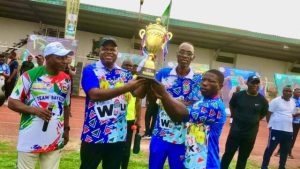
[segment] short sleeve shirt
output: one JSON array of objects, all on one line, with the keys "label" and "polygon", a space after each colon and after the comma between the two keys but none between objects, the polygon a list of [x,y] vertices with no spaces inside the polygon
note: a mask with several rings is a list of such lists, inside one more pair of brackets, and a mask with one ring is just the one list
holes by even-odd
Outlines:
[{"label": "short sleeve shirt", "polygon": [[[293,98],[295,102],[297,110],[299,110],[296,112],[300,112],[300,98]],[[300,122],[300,117],[296,117],[293,119],[293,123],[299,124]]]},{"label": "short sleeve shirt", "polygon": [[[11,74],[15,69],[17,70],[18,69],[18,65],[19,65],[17,60],[13,60],[11,61],[10,61],[9,65]],[[13,76],[13,79],[17,79],[18,75],[16,74],[14,78]]]},{"label": "short sleeve shirt", "polygon": [[111,143],[122,142],[126,140],[127,128],[126,116],[127,104],[130,96],[128,93],[121,95],[109,100],[103,101],[95,101],[91,100],[88,96],[89,91],[94,88],[98,88],[102,90],[117,88],[122,86],[132,79],[132,75],[129,71],[122,69],[116,65],[112,70],[107,69],[100,61],[96,62],[96,63],[86,66],[83,71],[82,80],[81,84],[87,96],[86,99],[85,111],[85,115],[81,140],[85,142],[92,143]]},{"label": "short sleeve shirt", "polygon": [[0,65],[0,72],[3,72],[9,75],[10,73],[10,69],[8,65],[4,63]]},{"label": "short sleeve shirt", "polygon": [[[135,120],[136,116],[136,97],[135,97],[129,93],[130,96],[128,101],[127,110],[126,120],[129,121]],[[136,79],[137,75],[133,75],[133,78]]]},{"label": "short sleeve shirt", "polygon": [[56,75],[49,74],[44,66],[32,69],[29,71],[24,73],[19,79],[10,97],[13,99],[19,100],[29,106],[34,107],[47,108],[49,103],[54,103],[53,112],[51,119],[49,122],[46,132],[41,131],[45,121],[35,115],[28,114],[22,112],[20,125],[19,130],[19,136],[17,150],[23,152],[28,152],[35,153],[48,152],[63,148],[64,144],[63,134],[64,132],[64,106],[68,106],[70,103],[70,93],[71,85],[69,76],[63,72]]},{"label": "short sleeve shirt", "polygon": [[189,115],[189,121],[187,124],[187,131],[185,144],[186,146],[186,152],[185,157],[184,164],[186,168],[191,169],[220,168],[219,151],[219,139],[224,125],[226,121],[226,117],[225,106],[221,99],[217,97],[211,99],[202,97],[199,101],[188,107]]},{"label": "short sleeve shirt", "polygon": [[24,61],[22,64],[21,68],[20,73],[22,73],[31,69],[34,68],[34,64],[33,63],[28,61]]},{"label": "short sleeve shirt", "polygon": [[293,132],[293,128],[292,124],[293,118],[293,114],[296,113],[296,105],[293,99],[291,99],[288,101],[285,100],[280,96],[271,101],[269,105],[269,111],[272,112],[269,122],[269,127],[275,130],[277,130],[289,132]]},{"label": "short sleeve shirt", "polygon": [[246,90],[245,90],[233,94],[232,98],[230,100],[229,104],[232,108],[233,112],[233,120],[232,125],[230,129],[230,131],[249,137],[253,138],[257,136],[256,135],[258,131],[259,126],[259,122],[267,113],[269,105],[265,97],[260,94],[253,96],[249,95]]},{"label": "short sleeve shirt", "polygon": [[[195,74],[191,69],[188,75],[184,77],[178,76],[176,72],[176,68],[163,68],[157,73],[156,78],[159,81],[165,86],[167,91],[176,99],[186,101],[186,102],[195,101],[197,97],[191,97],[192,90],[198,90],[196,86],[200,85],[202,79],[200,74]],[[153,136],[160,138],[165,141],[170,143],[179,144],[184,144],[186,127],[184,122],[178,123],[173,122],[165,111],[161,104],[159,107],[157,119],[153,131]]]}]

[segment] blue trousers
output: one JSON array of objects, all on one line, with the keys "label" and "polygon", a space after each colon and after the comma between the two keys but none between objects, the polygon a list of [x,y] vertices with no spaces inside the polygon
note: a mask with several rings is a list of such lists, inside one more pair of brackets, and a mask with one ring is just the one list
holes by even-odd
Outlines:
[{"label": "blue trousers", "polygon": [[285,166],[287,158],[290,148],[293,136],[293,132],[289,132],[277,130],[270,129],[270,133],[269,137],[268,144],[265,150],[263,160],[261,169],[268,169],[268,164],[269,166],[270,159],[274,151],[278,144],[280,144],[280,154],[279,169],[285,169]]},{"label": "blue trousers", "polygon": [[184,167],[183,163],[184,159],[185,151],[185,145],[183,144],[174,144],[164,141],[161,139],[154,136],[153,136],[150,143],[150,150],[149,165],[149,169],[163,169],[163,167],[167,157],[168,157],[168,160],[170,169],[183,169]]}]

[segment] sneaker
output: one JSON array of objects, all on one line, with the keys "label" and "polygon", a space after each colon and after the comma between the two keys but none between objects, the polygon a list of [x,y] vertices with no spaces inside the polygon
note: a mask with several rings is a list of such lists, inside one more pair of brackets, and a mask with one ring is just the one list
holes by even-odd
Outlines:
[{"label": "sneaker", "polygon": [[294,157],[291,153],[290,155],[289,153],[288,158],[293,159],[294,159]]},{"label": "sneaker", "polygon": [[144,135],[142,138],[142,139],[149,140],[151,139],[151,136],[149,135]]}]

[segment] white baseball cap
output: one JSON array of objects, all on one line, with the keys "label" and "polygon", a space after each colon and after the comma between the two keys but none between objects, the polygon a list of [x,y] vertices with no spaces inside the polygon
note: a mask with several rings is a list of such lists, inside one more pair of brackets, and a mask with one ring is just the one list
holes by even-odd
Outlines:
[{"label": "white baseball cap", "polygon": [[59,42],[52,42],[48,44],[47,44],[45,48],[44,49],[44,57],[46,57],[53,54],[54,55],[61,56],[72,55],[74,52],[70,50],[68,50]]}]

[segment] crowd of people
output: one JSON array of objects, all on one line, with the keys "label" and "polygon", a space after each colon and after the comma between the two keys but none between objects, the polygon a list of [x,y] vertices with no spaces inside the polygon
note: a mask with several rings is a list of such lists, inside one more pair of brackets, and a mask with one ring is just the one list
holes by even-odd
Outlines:
[{"label": "crowd of people", "polygon": [[[133,137],[133,130],[139,131],[141,124],[141,99],[147,97],[146,126],[145,137],[151,138],[149,149],[149,169],[163,169],[166,159],[168,159],[170,169],[228,169],[235,152],[238,151],[236,169],[242,169],[246,168],[247,161],[255,144],[256,136],[258,132],[260,120],[266,117],[270,129],[269,140],[265,150],[261,167],[263,169],[268,168],[270,159],[277,145],[280,145],[280,157],[279,168],[284,169],[288,155],[293,159],[292,150],[299,130],[300,116],[299,108],[300,104],[300,88],[292,89],[291,85],[283,88],[283,96],[279,96],[269,103],[259,92],[260,78],[255,75],[247,77],[247,89],[234,92],[229,104],[232,120],[231,126],[222,158],[220,159],[219,141],[226,119],[225,105],[220,95],[224,80],[224,75],[219,70],[211,69],[202,74],[194,73],[190,65],[196,57],[194,53],[194,46],[188,42],[184,42],[179,45],[177,52],[177,66],[173,68],[163,68],[156,73],[155,79],[151,80],[139,77],[135,64],[129,59],[124,60],[121,67],[116,64],[118,49],[117,41],[110,37],[103,37],[100,43],[99,61],[85,66],[83,70],[81,84],[86,96],[83,128],[81,137],[80,158],[81,162],[80,169],[96,169],[101,162],[103,169],[127,169],[130,156]],[[58,169],[61,155],[62,148],[68,143],[71,125],[69,125],[72,78],[74,72],[68,65],[68,58],[73,52],[67,49],[60,42],[52,42],[45,47],[43,55],[36,56],[39,67],[33,68],[32,56],[22,64],[19,79],[17,76],[18,64],[15,53],[11,53],[9,65],[4,64],[4,56],[0,55],[0,67],[2,74],[6,79],[6,92],[9,108],[21,114],[21,119],[17,150],[18,154],[17,169],[34,169],[38,160],[42,169]]]}]

